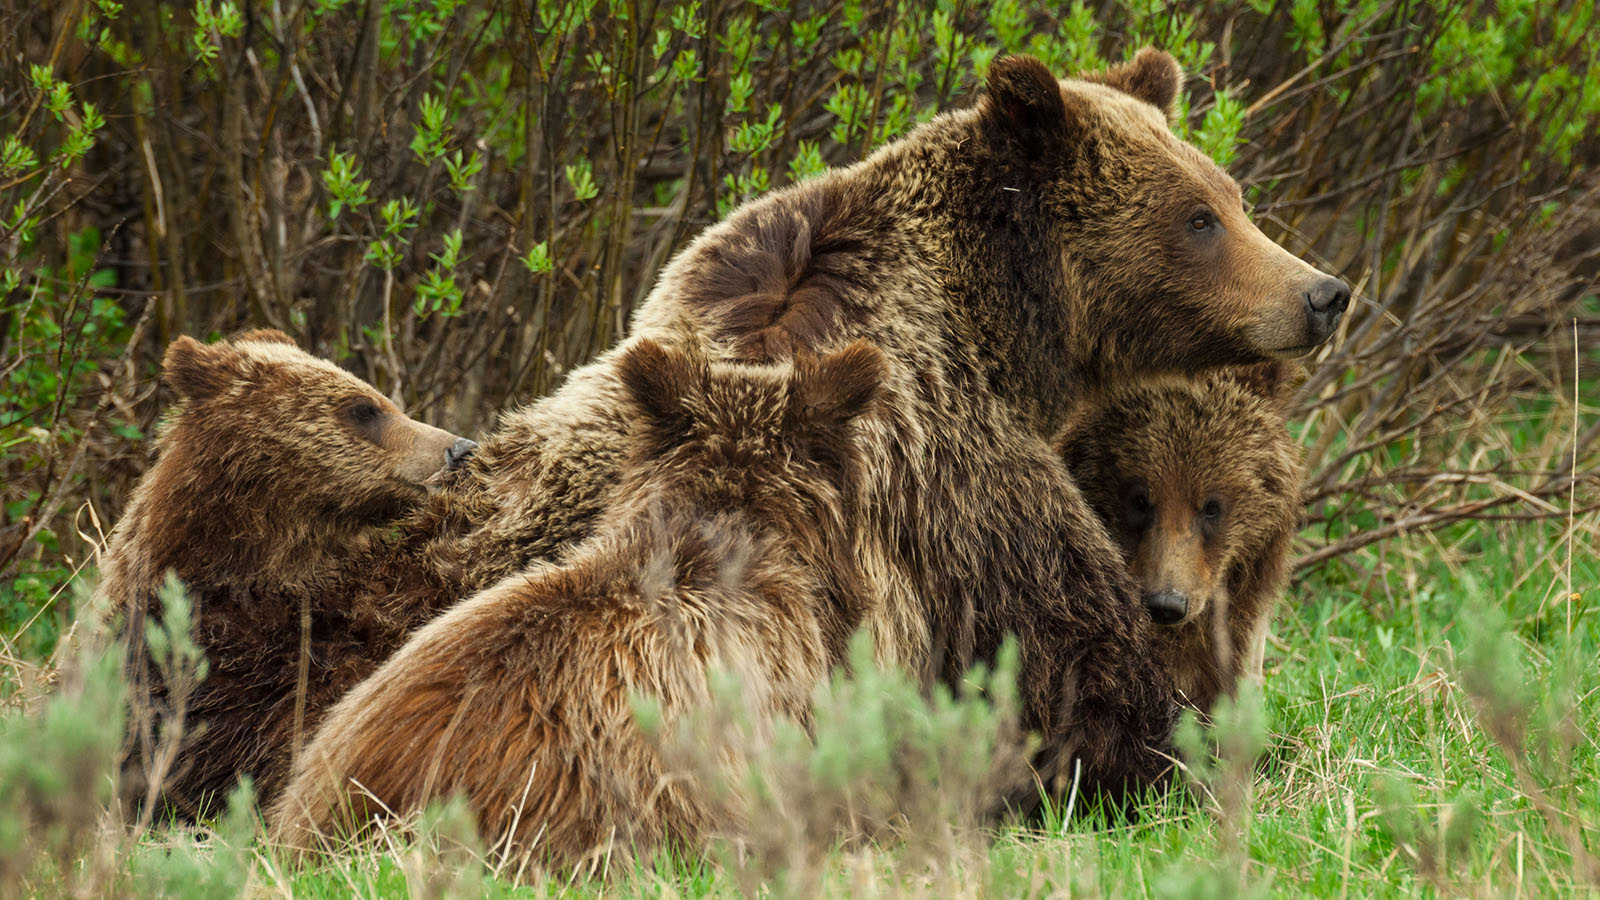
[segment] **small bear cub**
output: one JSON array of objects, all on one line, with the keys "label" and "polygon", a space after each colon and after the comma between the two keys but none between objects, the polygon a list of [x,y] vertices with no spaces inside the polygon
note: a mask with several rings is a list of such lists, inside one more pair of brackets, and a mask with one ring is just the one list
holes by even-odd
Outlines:
[{"label": "small bear cub", "polygon": [[1261,681],[1267,626],[1285,581],[1290,543],[1301,512],[1302,452],[1286,430],[1286,415],[1297,369],[1291,362],[1228,368],[1188,379],[1158,378],[1113,388],[1082,412],[1060,439],[1063,458],[1086,499],[1122,549],[1159,633],[1179,690],[1195,708],[1207,711],[1221,693],[1231,693],[1240,676]]},{"label": "small bear cub", "polygon": [[[256,330],[210,346],[183,336],[167,347],[162,377],[180,401],[157,440],[157,460],[141,480],[111,536],[99,591],[106,609],[119,618],[136,701],[124,766],[124,799],[134,806],[154,802],[185,821],[212,814],[242,774],[251,774],[261,798],[272,797],[284,778],[296,733],[311,726],[302,719],[356,682],[361,639],[341,604],[329,604],[346,567],[426,497],[431,481],[471,453],[474,442],[407,417],[388,399],[359,378],[298,348],[289,337],[275,330]],[[209,672],[192,690],[172,698],[145,644],[146,622],[163,614],[157,591],[170,571],[183,583],[191,597],[194,638],[206,655]],[[163,722],[184,732],[174,756],[162,731]]]}]

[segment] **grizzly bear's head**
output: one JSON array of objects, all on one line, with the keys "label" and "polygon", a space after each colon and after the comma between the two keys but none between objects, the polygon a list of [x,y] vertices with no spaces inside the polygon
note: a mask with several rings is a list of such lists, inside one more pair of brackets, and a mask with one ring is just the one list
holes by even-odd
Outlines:
[{"label": "grizzly bear's head", "polygon": [[886,364],[881,350],[862,340],[829,355],[797,354],[791,364],[772,366],[711,363],[696,353],[641,339],[619,361],[620,380],[639,411],[632,462],[627,468],[634,478],[681,491],[705,511],[745,509],[767,518],[826,513],[852,476],[859,459],[851,423],[870,408],[885,376]]},{"label": "grizzly bear's head", "polygon": [[1057,80],[1041,62],[1027,57],[1003,57],[990,67],[987,94],[980,107],[981,132],[993,148],[993,178],[1003,179],[1025,221],[1046,223],[1038,238],[1061,254],[1065,291],[1076,301],[1067,312],[1076,347],[1094,355],[1094,365],[1120,375],[1142,372],[1183,371],[1301,356],[1330,337],[1349,301],[1350,292],[1341,280],[1323,274],[1268,239],[1247,217],[1238,184],[1204,154],[1175,136],[1168,124],[1183,77],[1172,56],[1146,47],[1126,64],[1076,79]]},{"label": "grizzly bear's head", "polygon": [[1300,451],[1286,431],[1285,406],[1295,373],[1292,364],[1277,362],[1241,369],[1224,369],[1195,380],[1156,379],[1115,389],[1078,418],[1061,440],[1063,458],[1083,494],[1124,552],[1150,613],[1157,623],[1192,631],[1200,644],[1213,645],[1219,617],[1255,616],[1265,599],[1257,595],[1264,586],[1275,590],[1282,575],[1289,537],[1300,512]]},{"label": "grizzly bear's head", "polygon": [[[163,380],[179,394],[181,405],[163,441],[166,467],[183,469],[183,480],[211,503],[232,504],[241,519],[258,521],[267,530],[278,513],[334,525],[365,525],[391,518],[425,496],[427,482],[442,470],[458,465],[476,445],[443,430],[410,419],[373,387],[334,365],[303,352],[282,332],[264,329],[247,332],[234,339],[209,345],[181,336],[168,347],[163,362]],[[271,540],[271,530],[254,539]]]}]

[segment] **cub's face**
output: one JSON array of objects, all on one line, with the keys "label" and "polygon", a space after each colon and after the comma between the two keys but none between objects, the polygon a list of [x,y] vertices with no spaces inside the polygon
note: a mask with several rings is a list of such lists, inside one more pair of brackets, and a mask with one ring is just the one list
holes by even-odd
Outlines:
[{"label": "cub's face", "polygon": [[1116,486],[1116,509],[1107,522],[1129,561],[1130,572],[1141,587],[1141,597],[1154,622],[1161,625],[1185,625],[1202,617],[1226,590],[1226,574],[1239,548],[1239,523],[1250,518],[1252,494],[1249,486],[1188,467],[1152,465],[1122,459],[1115,465],[1121,477]]},{"label": "cub's face", "polygon": [[1193,382],[1152,383],[1116,391],[1063,437],[1063,458],[1087,500],[1122,549],[1154,622],[1183,627],[1202,620],[1223,601],[1294,514],[1299,492],[1298,451],[1289,440],[1281,410],[1240,381],[1220,375]]},{"label": "cub's face", "polygon": [[1011,56],[993,64],[983,111],[987,127],[1020,161],[1014,176],[1033,183],[1012,188],[1037,194],[1057,234],[1068,292],[1085,301],[1074,328],[1095,335],[1102,353],[1142,372],[1185,371],[1301,356],[1329,338],[1349,302],[1349,289],[1339,280],[1318,271],[1267,238],[1246,216],[1238,185],[1203,153],[1178,139],[1167,124],[1183,77],[1170,55],[1146,48],[1125,66],[1058,82],[1038,60]]},{"label": "cub's face", "polygon": [[229,342],[207,345],[182,337],[169,347],[164,363],[165,379],[185,400],[175,426],[201,465],[218,467],[219,490],[264,487],[282,496],[288,505],[305,513],[365,521],[390,519],[422,499],[431,478],[463,461],[475,445],[471,441],[410,418],[368,384],[336,366],[301,351],[284,335],[275,331],[252,331]]}]

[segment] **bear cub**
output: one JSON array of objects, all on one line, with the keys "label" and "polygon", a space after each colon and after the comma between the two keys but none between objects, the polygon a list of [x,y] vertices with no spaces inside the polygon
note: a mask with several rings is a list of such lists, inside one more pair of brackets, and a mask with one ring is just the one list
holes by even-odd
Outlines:
[{"label": "bear cub", "polygon": [[798,355],[791,365],[760,367],[714,362],[642,339],[619,358],[619,377],[635,420],[621,482],[594,535],[557,563],[537,564],[462,602],[429,624],[332,710],[297,765],[292,782],[268,816],[275,840],[301,850],[358,830],[372,813],[416,813],[431,799],[463,794],[489,844],[529,862],[571,867],[669,841],[692,846],[722,824],[708,789],[668,767],[632,717],[632,694],[659,701],[665,727],[708,700],[710,671],[728,671],[743,685],[758,723],[779,715],[806,722],[812,692],[862,619],[861,587],[850,539],[852,484],[860,480],[854,422],[873,402],[886,368],[881,352],[861,341],[827,356]]},{"label": "bear cub", "polygon": [[[439,473],[462,462],[475,443],[409,418],[373,387],[332,364],[303,352],[281,331],[255,330],[213,345],[182,336],[165,351],[162,379],[179,395],[179,404],[157,440],[157,461],[142,478],[110,539],[100,592],[109,611],[120,618],[129,675],[137,699],[124,759],[123,798],[134,805],[156,802],[184,821],[215,813],[241,773],[252,775],[261,798],[273,796],[286,773],[295,740],[313,724],[310,719],[369,671],[363,626],[343,606],[317,599],[347,595],[340,585],[344,567],[382,541],[399,517],[421,503]],[[171,696],[145,644],[146,620],[162,616],[157,590],[171,570],[191,594],[194,639],[207,656],[208,674],[184,698]],[[163,752],[162,723],[183,731],[175,756]]]},{"label": "bear cub", "polygon": [[1162,655],[1171,662],[1175,686],[1195,708],[1205,711],[1241,677],[1261,680],[1267,628],[1286,576],[1289,546],[1301,511],[1302,451],[1286,431],[1287,407],[1296,372],[1293,364],[1281,362],[1217,371],[1191,379],[1154,379],[1111,389],[1085,410],[1060,438],[1063,458],[1087,500],[1123,551],[1157,629]]}]

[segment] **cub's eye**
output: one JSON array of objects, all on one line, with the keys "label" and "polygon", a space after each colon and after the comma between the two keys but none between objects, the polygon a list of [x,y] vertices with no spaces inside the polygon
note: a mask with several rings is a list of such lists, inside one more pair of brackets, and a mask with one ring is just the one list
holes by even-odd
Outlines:
[{"label": "cub's eye", "polygon": [[1124,497],[1123,517],[1126,525],[1132,528],[1142,528],[1148,526],[1153,517],[1154,507],[1146,488],[1141,484],[1127,487]]},{"label": "cub's eye", "polygon": [[1223,511],[1221,502],[1214,498],[1207,500],[1203,505],[1201,511],[1202,516],[1209,520],[1215,520],[1219,519]]},{"label": "cub's eye", "polygon": [[1197,233],[1207,233],[1217,227],[1217,220],[1214,214],[1208,210],[1203,210],[1195,213],[1188,219],[1188,226],[1191,231]]},{"label": "cub's eye", "polygon": [[380,418],[381,412],[376,404],[367,400],[360,400],[349,405],[346,409],[346,416],[351,423],[358,426],[367,426],[373,424]]}]

